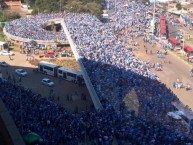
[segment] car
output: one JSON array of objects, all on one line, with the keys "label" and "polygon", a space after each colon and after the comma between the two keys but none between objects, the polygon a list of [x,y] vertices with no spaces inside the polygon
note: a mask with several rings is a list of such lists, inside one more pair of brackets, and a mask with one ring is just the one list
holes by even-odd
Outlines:
[{"label": "car", "polygon": [[24,77],[24,76],[28,76],[26,75],[28,74],[26,70],[22,69],[17,69],[15,70],[16,74],[17,74]]},{"label": "car", "polygon": [[54,82],[47,78],[43,78],[41,82],[42,82],[42,84],[50,87],[54,86]]},{"label": "car", "polygon": [[0,51],[0,55],[10,56],[14,55],[13,52],[5,50],[1,50],[3,51]]},{"label": "car", "polygon": [[0,61],[0,66],[4,67],[8,67],[10,65],[4,61]]},{"label": "car", "polygon": [[56,56],[54,52],[49,52],[45,54],[45,57],[50,58],[55,58]]},{"label": "car", "polygon": [[61,55],[61,57],[72,57],[73,54],[71,53],[66,52],[62,52]]}]

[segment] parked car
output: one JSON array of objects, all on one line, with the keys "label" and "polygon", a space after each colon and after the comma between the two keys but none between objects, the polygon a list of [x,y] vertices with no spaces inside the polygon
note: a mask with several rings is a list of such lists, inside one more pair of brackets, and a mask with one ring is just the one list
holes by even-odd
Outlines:
[{"label": "parked car", "polygon": [[42,84],[50,87],[54,86],[54,82],[47,78],[43,78],[41,82],[42,82]]},{"label": "parked car", "polygon": [[24,77],[25,75],[26,77],[28,73],[26,73],[28,72],[23,69],[16,69],[15,72],[17,74]]},{"label": "parked car", "polygon": [[56,56],[57,55],[53,52],[49,52],[45,54],[45,57],[50,58],[55,58]]},{"label": "parked car", "polygon": [[73,55],[73,53],[67,52],[66,53],[65,51],[61,53],[61,57],[72,57]]},{"label": "parked car", "polygon": [[13,52],[5,50],[1,50],[3,51],[0,51],[0,55],[10,56],[9,55],[11,56],[14,55]]},{"label": "parked car", "polygon": [[4,61],[0,61],[0,66],[4,67],[8,67],[10,65]]}]

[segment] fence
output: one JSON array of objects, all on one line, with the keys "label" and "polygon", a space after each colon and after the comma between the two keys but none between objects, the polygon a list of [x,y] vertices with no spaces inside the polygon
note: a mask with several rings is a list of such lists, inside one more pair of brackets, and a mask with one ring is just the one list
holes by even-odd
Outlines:
[{"label": "fence", "polygon": [[77,51],[76,46],[73,41],[67,28],[63,19],[61,19],[61,26],[62,26],[65,33],[68,41],[74,54],[75,58],[78,62],[84,78],[85,82],[91,96],[91,98],[95,107],[96,110],[100,110],[103,109],[102,105],[100,101],[92,84],[89,77],[88,76],[88,75],[82,62]]}]

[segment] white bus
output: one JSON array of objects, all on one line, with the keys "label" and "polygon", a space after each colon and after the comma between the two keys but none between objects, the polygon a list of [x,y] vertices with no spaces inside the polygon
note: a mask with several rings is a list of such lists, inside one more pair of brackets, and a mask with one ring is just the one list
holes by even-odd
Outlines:
[{"label": "white bus", "polygon": [[82,77],[81,73],[82,72],[71,69],[63,67],[59,67],[61,68],[58,68],[58,77],[61,78],[66,79],[64,80],[71,81],[76,83],[80,82],[79,83],[81,82],[81,84],[84,80]]},{"label": "white bus", "polygon": [[58,71],[57,71],[60,66],[59,66],[55,64],[44,61],[40,61],[38,64],[38,68],[39,72],[41,72],[48,75],[52,76],[57,77],[57,75]]}]

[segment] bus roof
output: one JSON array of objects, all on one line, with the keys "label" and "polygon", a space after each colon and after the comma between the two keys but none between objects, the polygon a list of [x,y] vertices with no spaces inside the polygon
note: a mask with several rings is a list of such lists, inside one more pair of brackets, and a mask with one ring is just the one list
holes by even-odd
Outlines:
[{"label": "bus roof", "polygon": [[158,18],[163,19],[164,19],[166,18],[162,15]]},{"label": "bus roof", "polygon": [[46,65],[52,67],[58,67],[58,65],[48,62],[44,61],[40,61],[39,64],[42,65]]},{"label": "bus roof", "polygon": [[65,67],[61,67],[57,69],[59,70],[66,71],[67,72],[79,75],[81,75],[81,72],[73,69],[70,69]]},{"label": "bus roof", "polygon": [[176,38],[170,37],[171,38],[167,39],[173,43],[178,44],[176,43],[180,43]]},{"label": "bus roof", "polygon": [[193,49],[189,46],[184,46],[184,49],[188,51],[189,52],[193,52]]},{"label": "bus roof", "polygon": [[160,32],[162,34],[166,34],[166,29],[161,29]]}]

